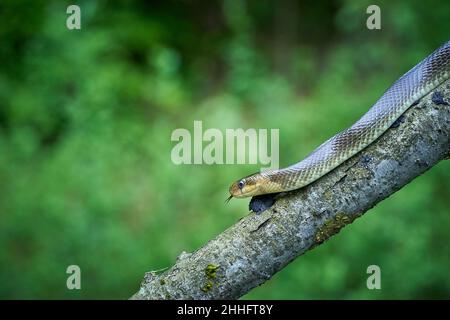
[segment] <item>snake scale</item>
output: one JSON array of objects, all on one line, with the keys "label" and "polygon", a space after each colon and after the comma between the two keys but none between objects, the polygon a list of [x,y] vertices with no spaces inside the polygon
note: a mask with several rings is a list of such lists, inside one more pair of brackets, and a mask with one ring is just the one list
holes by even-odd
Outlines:
[{"label": "snake scale", "polygon": [[282,169],[259,172],[241,179],[233,183],[229,190],[232,197],[240,198],[288,191],[298,189],[311,183],[323,176],[368,146],[384,133],[412,104],[427,94],[444,81],[450,77],[450,40],[419,63],[400,78],[390,87],[386,91],[376,103],[355,123],[350,127],[338,133],[322,144],[304,159],[298,163]]}]

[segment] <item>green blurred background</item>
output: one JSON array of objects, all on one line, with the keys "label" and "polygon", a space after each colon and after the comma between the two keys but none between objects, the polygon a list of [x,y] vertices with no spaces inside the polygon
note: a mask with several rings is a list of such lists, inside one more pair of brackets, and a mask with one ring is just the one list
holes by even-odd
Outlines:
[{"label": "green blurred background", "polygon": [[[202,120],[204,128],[280,128],[280,158],[282,167],[296,162],[326,139],[351,124],[368,109],[391,83],[450,37],[450,2],[446,1],[285,1],[158,1],[145,3],[136,1],[78,1],[82,15],[82,29],[70,31],[66,28],[66,1],[23,1],[1,0],[0,9],[0,298],[128,298],[136,291],[145,272],[171,266],[182,251],[193,251],[247,214],[248,200],[234,200],[224,206],[229,185],[233,180],[258,170],[260,165],[174,165],[171,161],[171,132],[177,128],[192,129],[194,120]],[[389,198],[327,242],[296,260],[265,284],[249,293],[243,298],[332,299],[450,298],[450,268],[449,161],[438,165]],[[366,9],[371,3],[381,6],[382,29],[374,32],[366,28]],[[72,264],[80,265],[82,271],[81,290],[67,290],[66,285],[66,267]],[[380,265],[382,273],[382,290],[368,290],[366,268],[372,264]]]}]

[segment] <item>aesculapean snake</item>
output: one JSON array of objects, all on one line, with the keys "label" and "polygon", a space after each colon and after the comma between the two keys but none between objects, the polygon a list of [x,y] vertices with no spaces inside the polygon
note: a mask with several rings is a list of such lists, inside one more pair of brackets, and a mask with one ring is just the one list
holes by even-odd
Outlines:
[{"label": "aesculapean snake", "polygon": [[289,191],[303,187],[323,176],[372,143],[379,137],[416,101],[427,94],[448,78],[450,77],[450,41],[448,41],[396,81],[371,108],[368,112],[349,128],[337,134],[322,144],[303,160],[291,166],[277,170],[265,171],[248,176],[233,183],[229,190],[232,197],[240,198],[265,194]]}]

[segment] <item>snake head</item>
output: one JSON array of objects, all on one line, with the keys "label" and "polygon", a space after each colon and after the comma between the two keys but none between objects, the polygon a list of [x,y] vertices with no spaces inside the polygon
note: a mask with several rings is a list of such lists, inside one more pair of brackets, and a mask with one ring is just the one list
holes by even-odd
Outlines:
[{"label": "snake head", "polygon": [[258,179],[256,178],[257,174],[256,174],[241,179],[235,182],[230,186],[229,191],[231,196],[237,198],[243,198],[258,195],[260,190],[258,182]]}]

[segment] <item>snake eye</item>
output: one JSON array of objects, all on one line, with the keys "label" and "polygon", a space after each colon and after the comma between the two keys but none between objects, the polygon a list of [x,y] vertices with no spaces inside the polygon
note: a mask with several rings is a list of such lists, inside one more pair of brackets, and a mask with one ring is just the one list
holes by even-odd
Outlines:
[{"label": "snake eye", "polygon": [[242,181],[239,181],[238,186],[241,190],[243,188],[245,184],[244,180],[240,180]]}]

